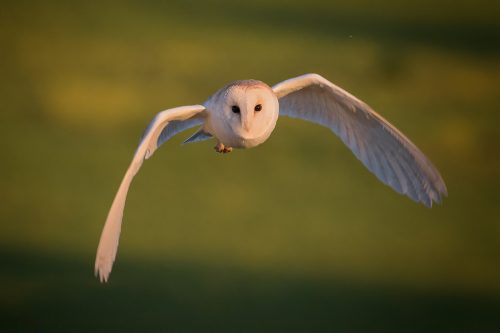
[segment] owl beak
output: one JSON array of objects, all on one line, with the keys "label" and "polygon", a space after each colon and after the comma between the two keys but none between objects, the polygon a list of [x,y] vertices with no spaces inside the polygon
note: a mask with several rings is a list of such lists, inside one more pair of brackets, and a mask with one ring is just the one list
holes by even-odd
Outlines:
[{"label": "owl beak", "polygon": [[241,117],[241,124],[242,128],[246,131],[249,131],[251,128],[252,123],[253,119],[253,112],[242,112]]}]

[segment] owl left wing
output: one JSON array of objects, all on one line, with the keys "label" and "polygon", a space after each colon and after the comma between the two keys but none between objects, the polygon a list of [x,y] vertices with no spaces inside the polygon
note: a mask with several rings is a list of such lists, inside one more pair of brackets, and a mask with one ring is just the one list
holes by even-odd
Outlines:
[{"label": "owl left wing", "polygon": [[272,88],[279,100],[280,110],[280,115],[302,119],[328,127],[348,146],[356,157],[380,180],[398,192],[406,195],[417,202],[421,202],[430,207],[433,201],[439,203],[447,192],[446,186],[440,174],[431,162],[411,141],[390,123],[374,111],[366,104],[344,90],[316,74],[307,74],[284,81],[276,85]]}]

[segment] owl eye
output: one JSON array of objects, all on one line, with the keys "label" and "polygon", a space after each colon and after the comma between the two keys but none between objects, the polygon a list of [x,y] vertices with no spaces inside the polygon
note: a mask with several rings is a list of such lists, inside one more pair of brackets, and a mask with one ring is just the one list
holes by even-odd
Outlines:
[{"label": "owl eye", "polygon": [[261,111],[262,109],[262,105],[261,104],[257,104],[254,109],[256,111]]},{"label": "owl eye", "polygon": [[240,113],[240,109],[237,105],[233,105],[231,108],[232,112],[235,113]]}]

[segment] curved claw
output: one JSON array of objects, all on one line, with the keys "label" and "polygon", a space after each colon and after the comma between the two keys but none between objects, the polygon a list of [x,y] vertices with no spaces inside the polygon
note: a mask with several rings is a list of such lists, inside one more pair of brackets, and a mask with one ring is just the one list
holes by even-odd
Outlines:
[{"label": "curved claw", "polygon": [[214,148],[216,151],[217,152],[225,154],[231,152],[233,148],[231,147],[227,147],[223,144],[222,143],[218,143]]}]

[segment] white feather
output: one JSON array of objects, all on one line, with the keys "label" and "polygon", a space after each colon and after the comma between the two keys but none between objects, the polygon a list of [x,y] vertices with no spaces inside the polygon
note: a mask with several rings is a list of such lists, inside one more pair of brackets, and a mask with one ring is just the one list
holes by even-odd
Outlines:
[{"label": "white feather", "polygon": [[95,266],[95,274],[99,276],[102,283],[108,280],[117,251],[121,228],[124,208],[128,191],[133,178],[139,170],[144,160],[148,158],[152,155],[159,145],[159,139],[160,135],[170,121],[184,121],[196,117],[200,117],[205,109],[203,105],[194,105],[190,106],[184,106],[166,110],[158,113],[148,126],[129,166],[117,192],[106,220],[101,236],[97,251]]},{"label": "white feather", "polygon": [[438,171],[421,151],[404,135],[386,120],[357,98],[317,74],[307,74],[284,81],[274,86],[273,90],[279,99],[280,109],[280,115],[307,120],[328,127],[345,143],[362,163],[383,182],[398,192],[405,194],[412,199],[421,202],[430,207],[433,201],[440,202],[443,195],[447,195],[447,190],[444,182]]}]

